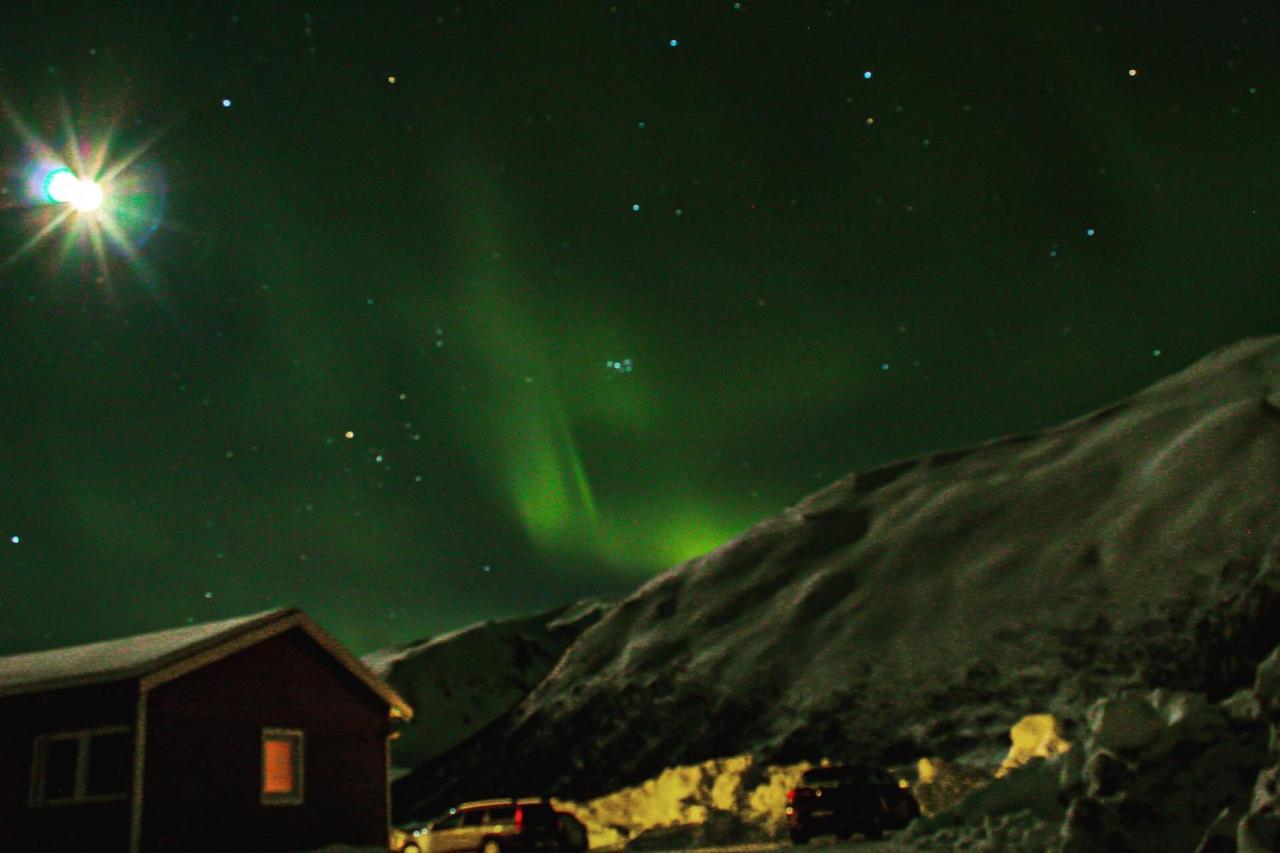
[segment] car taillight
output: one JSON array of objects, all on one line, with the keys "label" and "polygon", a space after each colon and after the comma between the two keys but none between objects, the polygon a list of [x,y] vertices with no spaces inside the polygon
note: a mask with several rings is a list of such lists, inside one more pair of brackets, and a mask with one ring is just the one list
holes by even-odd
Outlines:
[{"label": "car taillight", "polygon": [[517,832],[521,831],[523,827],[524,816],[522,807],[517,807],[515,811],[515,827]]},{"label": "car taillight", "polygon": [[786,792],[786,799],[788,803],[794,803],[796,795],[796,790],[793,789]]}]

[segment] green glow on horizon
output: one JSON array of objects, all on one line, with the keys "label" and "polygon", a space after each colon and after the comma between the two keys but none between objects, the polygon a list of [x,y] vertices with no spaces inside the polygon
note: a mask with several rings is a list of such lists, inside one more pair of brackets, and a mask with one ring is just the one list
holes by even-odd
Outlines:
[{"label": "green glow on horizon", "polygon": [[606,512],[598,542],[598,559],[640,577],[679,564],[703,555],[727,543],[758,519],[754,512],[718,505],[700,496],[690,495],[667,501],[641,500],[638,506],[620,507],[614,512]]}]

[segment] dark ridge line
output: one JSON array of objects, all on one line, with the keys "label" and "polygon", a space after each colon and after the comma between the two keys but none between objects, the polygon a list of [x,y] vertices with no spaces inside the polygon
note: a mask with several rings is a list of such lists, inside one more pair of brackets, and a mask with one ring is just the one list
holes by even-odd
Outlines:
[{"label": "dark ridge line", "polygon": [[977,452],[979,448],[974,447],[965,449],[938,452],[930,455],[927,459],[930,470],[934,470],[949,465]]},{"label": "dark ridge line", "polygon": [[885,486],[902,476],[920,463],[920,459],[908,459],[879,467],[865,473],[856,474],[854,485],[854,495],[862,496]]}]

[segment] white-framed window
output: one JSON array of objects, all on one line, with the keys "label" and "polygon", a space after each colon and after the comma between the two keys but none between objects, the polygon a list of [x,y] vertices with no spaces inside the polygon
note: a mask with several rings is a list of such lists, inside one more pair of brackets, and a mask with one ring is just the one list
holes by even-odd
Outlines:
[{"label": "white-framed window", "polygon": [[132,783],[133,741],[129,726],[107,726],[89,729],[38,735],[34,740],[29,804],[34,807],[118,800],[126,799]]},{"label": "white-framed window", "polygon": [[261,748],[260,801],[263,805],[301,805],[304,800],[304,757],[305,737],[302,729],[264,727],[262,731]]}]

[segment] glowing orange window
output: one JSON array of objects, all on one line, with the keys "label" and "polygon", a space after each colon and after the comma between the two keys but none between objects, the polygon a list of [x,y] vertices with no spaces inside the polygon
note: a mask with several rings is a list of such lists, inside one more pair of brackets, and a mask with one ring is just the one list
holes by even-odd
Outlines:
[{"label": "glowing orange window", "polygon": [[263,728],[262,740],[261,803],[279,805],[301,804],[303,797],[303,731],[294,729]]}]

